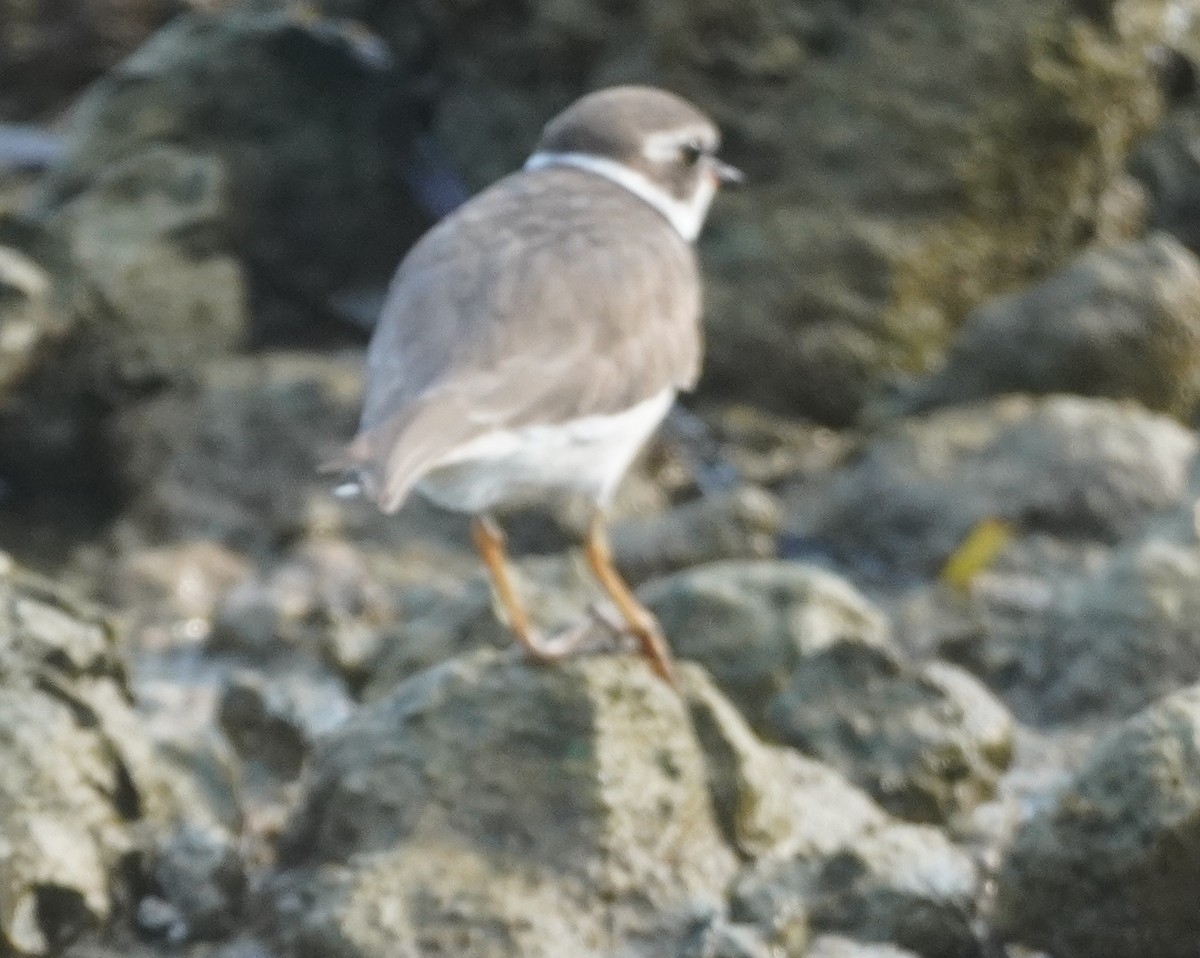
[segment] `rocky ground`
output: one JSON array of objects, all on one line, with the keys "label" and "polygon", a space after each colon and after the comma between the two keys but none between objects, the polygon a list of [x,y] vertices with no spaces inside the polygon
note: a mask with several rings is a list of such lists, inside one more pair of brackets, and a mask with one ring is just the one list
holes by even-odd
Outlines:
[{"label": "rocky ground", "polygon": [[[1195,429],[1200,408],[1200,97],[1196,0],[902,0],[896,3],[416,4],[361,2],[94,0],[72,6],[0,1],[0,549],[0,955],[162,958],[625,956],[629,958],[1194,958],[1200,951],[1200,467]],[[318,465],[355,430],[366,329],[391,270],[412,239],[468,192],[517,165],[544,120],[583,90],[628,79],[671,85],[713,112],[751,186],[719,201],[703,244],[711,354],[701,391],[672,416],[622,490],[612,523],[616,556],[685,663],[675,691],[612,640],[554,669],[524,663],[501,628],[462,521],[418,504],[387,520],[362,503],[335,499]],[[574,516],[515,516],[521,578],[541,623],[569,623],[596,597],[576,558]]]}]

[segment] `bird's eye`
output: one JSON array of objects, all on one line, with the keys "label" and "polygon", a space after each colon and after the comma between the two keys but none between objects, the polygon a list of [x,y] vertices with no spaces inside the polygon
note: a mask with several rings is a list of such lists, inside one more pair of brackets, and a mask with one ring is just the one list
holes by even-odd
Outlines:
[{"label": "bird's eye", "polygon": [[696,141],[681,144],[680,151],[680,157],[684,164],[688,166],[694,166],[705,153],[703,147]]}]

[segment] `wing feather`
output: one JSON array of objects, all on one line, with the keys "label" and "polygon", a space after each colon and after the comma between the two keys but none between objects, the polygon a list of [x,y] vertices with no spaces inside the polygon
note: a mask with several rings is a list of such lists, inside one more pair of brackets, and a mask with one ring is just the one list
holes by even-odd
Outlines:
[{"label": "wing feather", "polygon": [[550,168],[513,176],[477,197],[425,236],[399,268],[368,354],[366,398],[359,435],[347,450],[347,459],[360,470],[369,492],[389,511],[399,507],[421,476],[459,446],[493,430],[559,423],[584,416],[619,412],[670,387],[688,389],[695,383],[700,363],[699,284],[692,249],[656,211],[621,188],[584,171]]}]

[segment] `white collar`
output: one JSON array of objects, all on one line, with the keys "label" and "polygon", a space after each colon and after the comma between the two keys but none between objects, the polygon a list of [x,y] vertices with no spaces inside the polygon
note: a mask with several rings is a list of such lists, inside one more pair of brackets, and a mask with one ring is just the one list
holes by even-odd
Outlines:
[{"label": "white collar", "polygon": [[697,238],[716,190],[716,184],[711,177],[703,177],[697,193],[688,201],[681,201],[671,196],[639,172],[613,160],[585,153],[573,152],[536,152],[526,162],[523,170],[532,171],[552,166],[569,166],[597,174],[621,186],[640,198],[662,214],[685,240],[692,242]]}]

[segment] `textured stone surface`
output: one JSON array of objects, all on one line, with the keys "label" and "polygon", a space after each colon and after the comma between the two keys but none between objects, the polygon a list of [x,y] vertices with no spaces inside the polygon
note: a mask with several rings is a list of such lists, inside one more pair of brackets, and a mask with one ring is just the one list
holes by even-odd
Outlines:
[{"label": "textured stone surface", "polygon": [[1019,831],[1000,872],[995,924],[1005,938],[1056,954],[1124,958],[1151,954],[1171,958],[1194,955],[1200,928],[1200,916],[1195,907],[1200,886],[1200,690],[1194,686],[1156,702],[1097,743],[1080,771],[1061,793],[1050,798]]},{"label": "textured stone surface", "polygon": [[155,29],[187,6],[187,0],[82,0],[69,4],[5,0],[0,6],[0,119],[27,118],[60,108],[84,84],[128,54]]},{"label": "textured stone surface", "polygon": [[805,657],[839,645],[879,647],[889,642],[887,621],[877,609],[842,578],[812,566],[778,561],[730,561],[709,564],[649,583],[640,595],[657,617],[679,656],[703,663],[721,687],[756,724],[764,704],[786,684],[794,668]]},{"label": "textured stone surface", "polygon": [[1068,393],[1136,400],[1146,407],[1189,420],[1200,397],[1200,264],[1190,252],[1167,234],[1157,233],[1144,239],[1090,251],[1027,291],[990,301],[967,316],[943,367],[912,397],[915,406],[952,405],[1006,393]]},{"label": "textured stone surface", "polygon": [[301,9],[257,9],[249,5],[182,15],[92,85],[70,114],[63,155],[41,185],[37,202],[26,218],[64,306],[63,334],[26,374],[17,400],[0,415],[0,468],[18,486],[81,485],[93,500],[129,476],[121,470],[129,451],[110,434],[110,413],[174,384],[196,382],[211,359],[227,357],[264,343],[304,344],[350,338],[334,295],[386,280],[406,247],[430,223],[405,180],[416,160],[414,106],[403,81],[367,56],[353,28]]},{"label": "textured stone surface", "polygon": [[113,917],[122,895],[128,895],[131,858],[156,833],[181,817],[206,822],[207,807],[146,736],[134,713],[114,630],[99,612],[72,600],[56,586],[16,569],[5,556],[0,559],[0,768],[0,949],[38,955],[63,946],[79,933]]},{"label": "textured stone surface", "polygon": [[914,958],[915,953],[885,944],[868,944],[854,939],[836,935],[823,935],[814,939],[804,958]]},{"label": "textured stone surface", "polygon": [[694,910],[718,907],[735,863],[715,821],[702,758],[681,700],[637,660],[609,658],[572,662],[551,670],[530,667],[484,651],[422,673],[355,715],[319,749],[304,801],[290,829],[285,860],[293,867],[276,896],[282,931],[310,953],[367,955],[445,949],[476,955],[610,954],[624,947],[678,948]]},{"label": "textured stone surface", "polygon": [[707,773],[717,818],[731,844],[749,859],[799,860],[812,861],[833,856],[865,833],[883,826],[888,820],[883,810],[830,766],[801,756],[792,750],[766,744],[757,738],[747,723],[700,668],[685,663],[686,695],[692,721],[707,764]]},{"label": "textured stone surface", "polygon": [[1077,540],[1115,541],[1136,533],[1148,517],[1182,503],[1197,442],[1191,432],[1163,416],[1149,413],[1133,404],[1065,396],[1042,398],[1008,397],[978,406],[949,409],[904,422],[868,442],[854,462],[836,475],[816,503],[801,489],[795,509],[802,526],[795,531],[819,541],[861,575],[887,581],[922,579],[935,575],[968,535],[984,520],[1002,520],[1023,531],[1042,532]]},{"label": "textured stone surface", "polygon": [[941,650],[979,675],[1003,697],[1022,719],[1044,724],[1101,718],[1122,719],[1161,696],[1200,679],[1200,604],[1200,551],[1194,531],[1181,523],[1169,529],[1152,528],[1145,537],[1112,550],[1057,564],[1038,549],[1017,548],[996,571],[973,588],[957,625],[947,616]]},{"label": "textured stone surface", "polygon": [[951,844],[942,833],[931,827],[893,824],[867,831],[833,855],[819,861],[765,859],[740,877],[734,896],[737,907],[765,926],[798,899],[805,901],[812,930],[853,936],[863,941],[893,944],[929,958],[977,958],[983,954],[972,928],[978,884],[977,870],[967,854]]},{"label": "textured stone surface", "polygon": [[766,730],[770,736],[837,767],[894,814],[913,821],[943,822],[991,797],[1013,754],[1013,721],[1008,711],[978,680],[959,668],[937,661],[916,666],[885,650],[843,646],[806,659],[796,668],[786,688],[765,706]]}]

